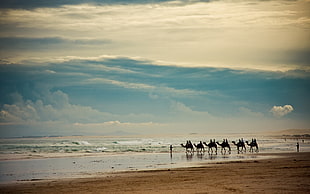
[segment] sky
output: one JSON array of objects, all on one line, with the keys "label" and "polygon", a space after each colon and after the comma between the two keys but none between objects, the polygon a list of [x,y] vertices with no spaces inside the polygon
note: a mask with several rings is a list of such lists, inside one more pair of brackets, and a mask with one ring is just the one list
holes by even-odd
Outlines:
[{"label": "sky", "polygon": [[131,0],[76,0],[54,1],[16,0],[0,2],[0,137],[60,135],[88,135],[190,133],[249,133],[285,129],[310,128],[310,0],[269,0],[265,1],[215,0]]}]

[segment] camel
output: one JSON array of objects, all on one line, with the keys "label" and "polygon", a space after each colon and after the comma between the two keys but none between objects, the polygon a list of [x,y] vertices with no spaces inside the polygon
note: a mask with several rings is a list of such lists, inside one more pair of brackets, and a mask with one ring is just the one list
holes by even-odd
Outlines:
[{"label": "camel", "polygon": [[192,141],[187,141],[186,145],[182,144],[184,143],[180,144],[180,145],[186,149],[186,152],[194,152],[194,148],[192,143],[190,142]]},{"label": "camel", "polygon": [[250,144],[247,140],[246,143],[249,147],[250,145],[250,152],[253,152],[254,151],[253,147],[254,149],[255,147],[255,152],[259,152],[258,145],[256,141],[256,139],[252,139],[252,141]]},{"label": "camel", "polygon": [[203,143],[201,141],[196,145],[197,144],[193,144],[196,148],[197,152],[204,152],[205,151]]},{"label": "camel", "polygon": [[223,149],[225,154],[226,152],[226,148],[228,148],[230,154],[231,152],[231,148],[227,140],[228,139],[224,140],[223,141],[222,143],[216,142],[220,147],[221,145],[221,153],[223,153]]},{"label": "camel", "polygon": [[[238,154],[241,152],[243,152],[243,149],[245,153],[246,152],[246,148],[244,142],[239,140],[238,144],[237,142],[237,145],[235,141],[232,141],[233,144],[237,146]],[[240,149],[241,147],[241,151]]]},{"label": "camel", "polygon": [[210,138],[210,141],[208,145],[206,142],[203,142],[203,144],[205,144],[208,148],[208,153],[210,153],[210,149],[212,154],[213,152],[213,148],[215,148],[215,152],[217,155],[217,146],[215,142],[215,139],[213,142]]}]

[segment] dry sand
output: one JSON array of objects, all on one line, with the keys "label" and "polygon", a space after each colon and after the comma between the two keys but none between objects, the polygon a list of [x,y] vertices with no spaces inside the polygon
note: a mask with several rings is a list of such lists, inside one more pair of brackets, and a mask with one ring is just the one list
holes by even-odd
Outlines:
[{"label": "dry sand", "polygon": [[196,167],[173,169],[149,171],[125,172],[111,173],[99,176],[95,178],[86,178],[42,181],[34,180],[32,181],[0,186],[0,193],[102,193],[225,193],[310,193],[310,153],[282,153],[280,154],[272,154],[280,157],[261,160],[251,160],[227,162],[221,162],[210,164],[206,164],[200,167]]}]

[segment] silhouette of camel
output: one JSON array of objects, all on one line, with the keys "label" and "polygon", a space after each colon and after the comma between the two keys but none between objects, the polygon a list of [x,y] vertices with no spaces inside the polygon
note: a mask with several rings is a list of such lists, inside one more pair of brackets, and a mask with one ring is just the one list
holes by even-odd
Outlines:
[{"label": "silhouette of camel", "polygon": [[258,145],[256,141],[256,139],[252,139],[252,141],[250,144],[247,140],[246,143],[249,147],[250,145],[250,152],[253,152],[254,151],[253,147],[254,149],[255,147],[255,152],[259,152]]},{"label": "silhouette of camel", "polygon": [[197,144],[193,144],[196,148],[197,152],[204,152],[205,151],[203,143],[201,141],[196,145]]},{"label": "silhouette of camel", "polygon": [[[239,140],[239,142],[237,143],[234,141],[232,141],[233,144],[237,146],[238,154],[241,152],[243,152],[243,149],[245,153],[246,152],[246,148],[244,142]],[[241,151],[240,149],[241,147]]]},{"label": "silhouette of camel", "polygon": [[215,143],[215,139],[213,142],[210,138],[210,141],[208,145],[206,142],[203,142],[203,144],[205,144],[208,148],[208,153],[210,153],[210,149],[212,154],[213,152],[213,148],[215,148],[215,152],[217,155],[217,144]]},{"label": "silhouette of camel", "polygon": [[184,143],[180,144],[180,145],[186,149],[186,152],[193,152],[194,150],[193,143],[192,145],[191,141],[187,141],[186,145],[182,144]]},{"label": "silhouette of camel", "polygon": [[216,142],[220,147],[221,145],[221,152],[222,154],[224,149],[224,153],[226,153],[226,149],[227,147],[230,154],[231,152],[231,148],[227,140],[224,140],[222,143]]}]

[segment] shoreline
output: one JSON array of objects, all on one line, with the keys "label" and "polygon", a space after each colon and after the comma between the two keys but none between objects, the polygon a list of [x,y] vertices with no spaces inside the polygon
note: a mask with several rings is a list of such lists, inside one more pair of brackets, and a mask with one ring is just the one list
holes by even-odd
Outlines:
[{"label": "shoreline", "polygon": [[93,177],[81,178],[73,178],[53,180],[38,180],[22,181],[17,183],[0,185],[0,189],[1,193],[21,193],[25,192],[30,193],[53,193],[57,192],[72,193],[86,193],[90,192],[113,193],[159,193],[163,192],[168,193],[195,193],[200,192],[205,193],[228,192],[234,193],[257,192],[275,193],[276,192],[292,193],[296,192],[301,193],[310,193],[310,152],[293,152],[289,153],[260,153],[254,155],[261,156],[268,156],[268,158],[229,161],[209,162],[202,163],[197,167],[188,167],[159,169],[132,171],[124,171],[95,174]]},{"label": "shoreline", "polygon": [[[144,155],[148,155],[165,154],[169,155],[172,154],[168,151],[164,151],[166,152],[110,152],[88,153],[65,153],[67,154],[59,153],[51,153],[29,154],[4,154],[0,155],[0,162],[5,161],[10,161],[29,160],[52,159],[67,158],[77,158],[82,157],[97,158],[104,157],[123,156]],[[251,156],[249,155],[258,156],[262,156],[266,153],[252,153],[250,152],[237,154],[237,152],[235,153],[227,154],[223,154],[219,152],[217,155],[228,156],[232,154],[233,155],[238,155],[243,156],[241,155]],[[173,155],[180,154],[186,154],[186,152],[173,152]],[[268,152],[265,154],[269,155],[276,154],[280,152]],[[206,155],[209,153],[206,151],[201,154]],[[292,153],[291,151],[283,152],[283,151],[280,153]],[[193,156],[197,154],[196,150],[193,154]],[[211,155],[215,155],[213,154],[208,154]]]},{"label": "shoreline", "polygon": [[200,166],[207,163],[213,163],[227,161],[238,161],[269,158],[273,156],[261,156],[255,153],[239,154],[213,154],[203,153],[187,154],[183,152],[170,154],[169,151],[165,153],[135,153],[109,154],[102,154],[91,156],[63,157],[37,158],[0,161],[0,167],[2,168],[0,178],[0,184],[24,182],[31,180],[47,180],[73,178],[93,177],[92,175],[107,173],[114,172],[112,173],[131,171],[151,170],[172,169],[186,167],[191,167]]}]

